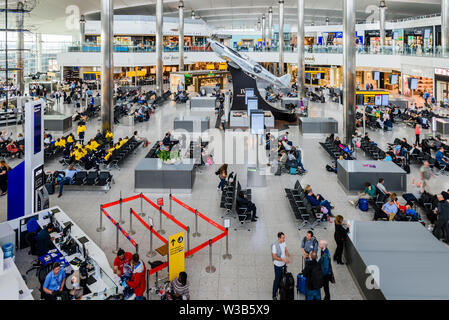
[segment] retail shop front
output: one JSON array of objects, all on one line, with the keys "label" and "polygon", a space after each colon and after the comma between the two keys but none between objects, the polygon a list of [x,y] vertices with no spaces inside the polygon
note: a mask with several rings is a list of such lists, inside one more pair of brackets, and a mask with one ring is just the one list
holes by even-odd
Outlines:
[{"label": "retail shop front", "polygon": [[443,102],[445,98],[449,98],[449,69],[444,69],[436,68],[435,71],[435,96],[437,103]]}]

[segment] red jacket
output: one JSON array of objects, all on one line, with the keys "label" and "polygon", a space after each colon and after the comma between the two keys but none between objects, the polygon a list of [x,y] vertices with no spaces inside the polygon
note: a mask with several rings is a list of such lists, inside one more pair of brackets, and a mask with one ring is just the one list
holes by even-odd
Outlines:
[{"label": "red jacket", "polygon": [[145,263],[141,260],[140,260],[138,265],[134,267],[132,275],[131,280],[126,283],[130,286],[130,287],[134,289],[134,292],[137,297],[143,296],[146,286],[146,268]]}]

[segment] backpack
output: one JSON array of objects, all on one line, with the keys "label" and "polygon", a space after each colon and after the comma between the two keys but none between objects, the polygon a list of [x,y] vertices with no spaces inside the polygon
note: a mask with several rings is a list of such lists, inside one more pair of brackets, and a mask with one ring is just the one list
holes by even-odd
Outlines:
[{"label": "backpack", "polygon": [[323,276],[321,268],[321,265],[317,263],[317,264],[313,269],[311,275],[311,279],[310,279],[313,290],[317,290],[322,288],[323,286]]},{"label": "backpack", "polygon": [[297,168],[291,167],[290,168],[290,174],[292,175],[296,175],[297,173]]},{"label": "backpack", "polygon": [[333,169],[330,165],[326,165],[326,170],[329,172],[334,172],[335,171],[334,168]]},{"label": "backpack", "polygon": [[359,198],[358,205],[360,210],[365,212],[368,211],[368,200],[366,199],[361,198],[360,200]]}]

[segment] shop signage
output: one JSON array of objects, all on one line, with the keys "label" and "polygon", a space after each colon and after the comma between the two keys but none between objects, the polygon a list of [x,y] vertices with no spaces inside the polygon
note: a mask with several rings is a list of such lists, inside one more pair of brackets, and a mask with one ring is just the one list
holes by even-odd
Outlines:
[{"label": "shop signage", "polygon": [[435,74],[437,75],[448,76],[449,78],[449,69],[447,69],[435,68]]}]

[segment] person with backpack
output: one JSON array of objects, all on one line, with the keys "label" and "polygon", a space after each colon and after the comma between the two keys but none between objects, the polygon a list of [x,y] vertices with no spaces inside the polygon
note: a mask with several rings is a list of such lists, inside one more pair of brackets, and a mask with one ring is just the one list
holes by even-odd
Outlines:
[{"label": "person with backpack", "polygon": [[313,232],[309,230],[304,238],[302,239],[301,244],[301,250],[303,254],[303,257],[307,263],[308,259],[309,261],[310,252],[312,252],[312,251],[316,253],[318,252],[318,242],[316,238],[314,236]]},{"label": "person with backpack", "polygon": [[377,193],[376,192],[376,187],[372,184],[370,182],[366,182],[364,191],[357,196],[356,200],[349,200],[349,201],[352,205],[357,206],[357,204],[359,204],[360,199],[370,200],[375,198]]},{"label": "person with backpack", "polygon": [[320,290],[323,286],[323,274],[321,269],[321,265],[317,261],[317,255],[315,251],[310,251],[308,261],[306,261],[305,267],[303,271],[302,270],[302,274],[306,279],[306,300],[321,300],[321,292]]},{"label": "person with backpack", "polygon": [[320,264],[322,273],[323,275],[323,289],[325,294],[324,299],[325,300],[330,300],[329,282],[335,283],[333,282],[335,282],[331,263],[330,252],[328,248],[327,249],[328,244],[326,240],[320,240],[319,243],[319,247],[321,250],[321,254],[320,258],[318,262]]},{"label": "person with backpack", "polygon": [[277,293],[280,281],[284,271],[285,266],[289,263],[290,254],[286,247],[285,239],[285,235],[283,232],[279,232],[277,235],[278,238],[276,242],[272,244],[271,250],[273,263],[274,263],[274,269],[275,277],[273,283],[273,287],[272,294],[273,300],[277,300]]}]

